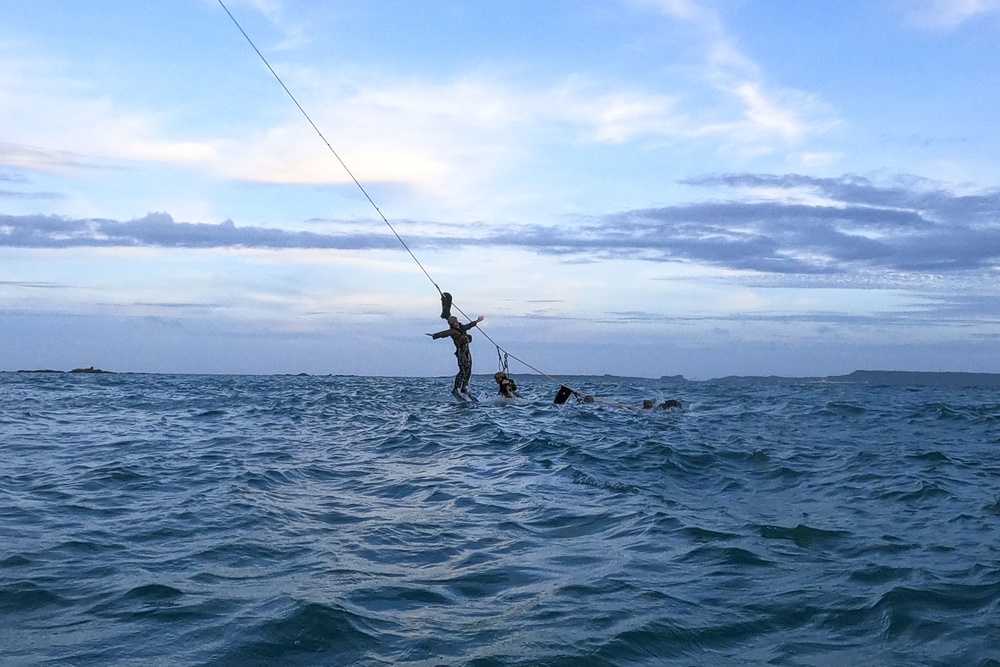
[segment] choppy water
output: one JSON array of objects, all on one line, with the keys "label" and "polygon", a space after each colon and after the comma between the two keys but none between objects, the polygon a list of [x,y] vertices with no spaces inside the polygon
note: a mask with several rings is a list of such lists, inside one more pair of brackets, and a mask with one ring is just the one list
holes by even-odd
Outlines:
[{"label": "choppy water", "polygon": [[[994,390],[809,384],[772,386],[582,379],[577,387],[636,406],[645,398],[680,398],[684,412],[645,413],[602,405],[551,404],[555,387],[544,379],[521,379],[525,400],[512,406],[452,404],[449,379],[4,374],[0,374],[0,663],[7,665],[838,665],[1000,665],[1000,399]],[[474,378],[486,398],[489,379]]]}]

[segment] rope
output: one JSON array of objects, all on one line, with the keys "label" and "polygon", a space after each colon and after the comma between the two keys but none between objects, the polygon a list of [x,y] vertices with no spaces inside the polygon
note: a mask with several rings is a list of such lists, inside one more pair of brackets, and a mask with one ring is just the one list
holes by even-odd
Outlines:
[{"label": "rope", "polygon": [[508,354],[502,351],[500,347],[497,345],[498,363],[498,370],[506,374],[508,373]]},{"label": "rope", "polygon": [[233,15],[226,6],[222,0],[217,0],[232,21],[285,92],[333,155],[341,166],[401,244],[439,293],[442,291],[402,238],[379,208],[363,186],[329,142],[321,131],[282,80]]},{"label": "rope", "polygon": [[[222,0],[217,0],[230,19],[294,104],[335,158],[393,234],[435,288],[439,294],[443,294],[441,289],[418,259],[350,169],[280,77]],[[480,333],[490,341],[498,349],[498,355],[501,351],[526,367],[560,385],[568,386],[563,382],[547,374],[516,356],[506,351],[484,331],[480,329]],[[456,305],[452,306],[468,320],[472,319]],[[576,391],[570,388],[576,396],[580,394]],[[506,371],[506,361],[503,367]]]}]

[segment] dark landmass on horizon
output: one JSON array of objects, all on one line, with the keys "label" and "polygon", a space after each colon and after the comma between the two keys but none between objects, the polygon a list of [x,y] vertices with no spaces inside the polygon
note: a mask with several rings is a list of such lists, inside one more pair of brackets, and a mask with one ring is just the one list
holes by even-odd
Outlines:
[{"label": "dark landmass on horizon", "polygon": [[113,372],[99,369],[92,367],[85,368],[76,368],[69,371],[64,371],[47,369],[31,370],[18,370],[17,373],[60,373],[83,374],[108,374]]},{"label": "dark landmass on horizon", "polygon": [[[898,386],[963,386],[1000,387],[1000,374],[943,371],[938,372],[866,370],[856,370],[847,375],[825,376],[729,376],[697,380],[690,380],[682,375],[661,376],[657,378],[649,378],[609,374],[597,375],[557,375],[553,377],[558,380],[581,379],[628,381],[644,381],[657,380],[661,382],[709,382],[739,384],[799,384],[803,383],[860,384]],[[536,377],[536,374],[524,374],[512,373],[513,376]]]},{"label": "dark landmass on horizon", "polygon": [[[941,386],[1000,387],[1000,374],[989,373],[858,370],[846,375],[830,376],[726,376],[702,381],[739,384],[845,383],[896,386]],[[556,380],[582,379],[632,381],[649,381],[655,379],[646,377],[621,376],[612,374],[594,375],[574,375],[555,375]],[[30,370],[18,370],[17,373],[58,374],[114,374],[115,372],[89,367],[67,371],[46,369]],[[660,376],[658,381],[683,383],[703,380],[689,380],[682,375]],[[534,373],[510,373],[516,377],[536,377]],[[311,377],[309,373],[279,374],[303,377]],[[341,374],[323,374],[318,377],[337,377]]]},{"label": "dark landmass on horizon", "polygon": [[85,368],[75,368],[69,371],[53,370],[49,369],[27,370],[18,370],[17,373],[61,373],[84,374],[107,374],[112,372],[99,369],[92,367]]},{"label": "dark landmass on horizon", "polygon": [[[825,383],[845,383],[894,386],[965,386],[1000,387],[1000,374],[959,372],[882,371],[872,370],[857,370],[847,375],[811,377],[749,376],[729,376],[712,380],[716,382],[727,382],[737,384],[784,384],[808,382]],[[667,380],[674,379],[674,376],[661,378]]]}]

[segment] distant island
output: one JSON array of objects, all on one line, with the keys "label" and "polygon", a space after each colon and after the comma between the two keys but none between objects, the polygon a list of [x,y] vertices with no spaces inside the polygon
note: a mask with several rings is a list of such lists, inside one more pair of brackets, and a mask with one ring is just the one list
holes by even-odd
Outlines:
[{"label": "distant island", "polygon": [[[896,386],[1000,387],[1000,374],[987,373],[857,370],[847,375],[798,377],[778,376],[729,376],[704,380],[710,382],[737,384],[798,384],[802,383],[859,384]],[[559,377],[567,379],[584,379],[647,382],[652,378],[624,376],[606,374],[601,376],[587,375],[564,375]],[[92,366],[67,371],[44,369],[15,371],[21,373],[114,374]],[[659,377],[660,382],[680,383],[691,382],[681,374]],[[310,377],[309,373],[297,373],[297,377]],[[330,374],[322,377],[355,377]],[[533,375],[525,373],[522,377]]]},{"label": "distant island", "polygon": [[96,368],[92,366],[85,368],[76,368],[69,371],[63,371],[46,369],[34,370],[19,370],[18,373],[61,373],[65,372],[79,374],[102,374],[111,373],[111,371],[107,371]]},{"label": "distant island", "polygon": [[[842,383],[899,386],[907,385],[916,386],[939,386],[1000,387],[1000,374],[984,373],[951,372],[886,371],[868,370],[857,370],[847,375],[816,377],[745,376],[730,376],[716,379],[713,381],[743,384],[783,384],[807,382]],[[666,377],[662,379],[676,379],[673,377]]]}]

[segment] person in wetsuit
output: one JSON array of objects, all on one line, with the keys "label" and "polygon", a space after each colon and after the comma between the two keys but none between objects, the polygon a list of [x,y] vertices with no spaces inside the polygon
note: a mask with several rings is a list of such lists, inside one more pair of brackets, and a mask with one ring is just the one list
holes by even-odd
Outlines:
[{"label": "person in wetsuit", "polygon": [[654,408],[654,406],[664,410],[675,410],[673,409],[682,410],[683,408],[682,403],[675,399],[669,399],[657,406],[654,400],[648,399],[643,401],[642,410],[649,410]]},{"label": "person in wetsuit", "polygon": [[455,345],[455,353],[459,369],[456,376],[452,394],[463,401],[463,393],[470,397],[474,398],[469,392],[468,384],[472,373],[472,359],[469,345],[473,337],[466,332],[476,326],[485,318],[481,316],[476,320],[462,325],[456,316],[448,317],[449,329],[440,332],[425,334],[435,339],[450,337]]},{"label": "person in wetsuit", "polygon": [[508,398],[520,397],[516,384],[513,379],[508,377],[503,371],[495,373],[494,378],[498,385],[498,394]]}]

